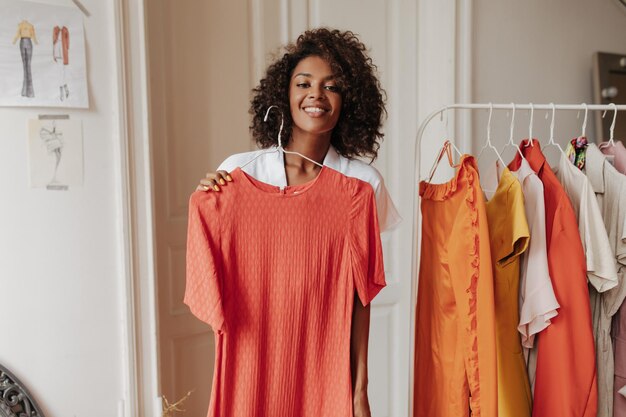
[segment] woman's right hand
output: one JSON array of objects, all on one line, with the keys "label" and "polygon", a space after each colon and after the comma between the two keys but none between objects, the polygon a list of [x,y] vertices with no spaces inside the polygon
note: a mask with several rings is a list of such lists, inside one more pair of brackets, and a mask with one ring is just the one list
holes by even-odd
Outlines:
[{"label": "woman's right hand", "polygon": [[220,186],[226,186],[228,182],[232,182],[232,178],[227,171],[220,170],[214,173],[207,173],[204,179],[200,179],[200,183],[196,189],[198,191],[221,191]]}]

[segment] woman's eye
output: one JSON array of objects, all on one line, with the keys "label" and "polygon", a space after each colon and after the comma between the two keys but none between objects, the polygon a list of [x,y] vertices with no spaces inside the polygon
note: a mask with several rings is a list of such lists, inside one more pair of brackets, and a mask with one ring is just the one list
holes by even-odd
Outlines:
[{"label": "woman's eye", "polygon": [[329,91],[334,92],[338,92],[340,91],[338,86],[334,85],[328,85],[324,87]]},{"label": "woman's eye", "polygon": [[298,82],[297,87],[302,88],[307,88],[311,85],[308,83],[299,83]]}]

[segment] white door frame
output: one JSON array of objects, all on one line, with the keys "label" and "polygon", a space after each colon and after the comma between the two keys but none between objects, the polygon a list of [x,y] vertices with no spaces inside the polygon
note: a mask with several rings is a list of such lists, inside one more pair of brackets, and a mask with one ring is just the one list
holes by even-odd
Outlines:
[{"label": "white door frame", "polygon": [[[152,192],[151,155],[149,129],[149,73],[146,63],[146,52],[144,0],[115,0],[116,54],[118,58],[117,76],[119,80],[119,141],[116,145],[116,161],[118,189],[120,193],[118,208],[120,215],[120,257],[125,284],[122,293],[122,342],[125,398],[120,399],[118,417],[161,417],[158,367],[157,324],[155,282],[154,209]],[[415,132],[421,119],[434,109],[449,103],[471,101],[471,31],[472,25],[471,0],[406,0],[417,2],[416,31],[417,59]],[[456,118],[456,136],[462,149],[470,150],[471,115],[462,115]],[[263,11],[262,3],[257,0],[248,0],[251,12],[256,16]],[[439,146],[440,138],[432,138],[431,147],[425,135],[425,149],[429,152]],[[405,138],[401,143],[408,144],[407,152],[412,153],[413,138]],[[260,32],[258,25],[262,20],[253,18],[252,24],[256,33]],[[262,48],[264,43],[257,38],[255,47]],[[262,54],[257,57],[257,67],[262,59]],[[258,67],[251,72],[256,75]],[[412,389],[408,394],[412,399]],[[407,416],[410,409],[407,404]]]}]

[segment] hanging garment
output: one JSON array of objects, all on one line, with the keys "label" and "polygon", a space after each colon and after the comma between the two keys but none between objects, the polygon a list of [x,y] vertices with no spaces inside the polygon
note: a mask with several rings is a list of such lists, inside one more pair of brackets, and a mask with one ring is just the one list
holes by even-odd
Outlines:
[{"label": "hanging garment", "polygon": [[[590,292],[594,324],[598,330],[597,342],[599,405],[598,416],[626,417],[626,398],[616,392],[626,385],[626,318],[626,309],[620,309],[626,296],[626,233],[623,222],[626,217],[626,177],[618,172],[608,161],[595,144],[590,144],[588,148],[586,173],[597,198],[605,227],[609,237],[610,249],[604,256],[611,256],[618,272],[618,286],[604,293]],[[611,331],[611,321],[614,316],[614,327]],[[611,339],[611,332],[613,332],[613,343]]]},{"label": "hanging garment", "polygon": [[602,153],[608,156],[612,157],[612,162],[615,168],[621,173],[626,175],[626,148],[621,141],[614,141],[614,145],[612,147],[608,142],[604,142],[600,145],[600,149]]},{"label": "hanging garment", "polygon": [[385,285],[382,253],[373,190],[369,184],[324,167],[314,181],[281,189],[261,182],[236,169],[231,174],[233,181],[227,193],[195,192],[190,198],[187,252],[187,282],[184,300],[194,314],[214,329],[216,341],[215,371],[208,417],[353,416],[350,357],[351,322],[355,291],[363,305],[367,305]]},{"label": "hanging garment", "polygon": [[522,158],[518,171],[511,171],[522,184],[526,216],[530,230],[531,237],[528,250],[522,254],[522,264],[520,276],[520,316],[519,331],[522,337],[522,345],[526,348],[533,348],[535,335],[544,329],[551,323],[551,319],[558,315],[559,305],[554,294],[548,266],[546,237],[544,191],[543,185],[526,160]]},{"label": "hanging garment", "polygon": [[609,241],[599,206],[593,188],[585,174],[568,160],[562,153],[555,174],[569,198],[578,222],[578,229],[586,259],[587,277],[589,282],[597,292],[603,292],[617,286],[617,274],[614,259],[611,253]]},{"label": "hanging garment", "polygon": [[[532,147],[527,139],[520,146],[525,157],[544,185],[549,270],[555,294],[560,306],[559,315],[552,319],[552,323],[538,335],[537,348],[537,362],[533,409],[533,417],[552,417],[557,416],[580,417],[591,417],[596,415],[597,407],[597,387],[594,344],[586,276],[585,258],[574,212],[568,197],[547,163],[541,151],[539,142],[534,139]],[[509,168],[516,169],[520,165],[521,157],[516,155]]]},{"label": "hanging garment", "polygon": [[587,138],[583,136],[572,139],[565,150],[567,157],[571,163],[581,170],[585,170],[586,150],[588,143]]},{"label": "hanging garment", "polygon": [[[532,400],[524,356],[518,331],[519,319],[519,291],[520,257],[528,248],[530,233],[525,215],[524,200],[521,184],[509,170],[496,162],[483,178],[482,185],[488,200],[485,205],[489,229],[494,281],[497,358],[498,404],[498,416],[517,417],[530,417],[532,410]],[[495,192],[486,191],[495,189]]]},{"label": "hanging garment", "polygon": [[[349,159],[340,155],[331,144],[322,164],[340,172],[349,177],[357,178],[371,184],[375,192],[379,226],[382,232],[392,230],[402,220],[386,188],[382,176],[374,167],[357,159]],[[277,186],[287,186],[287,180],[285,171],[283,154],[279,152],[272,152],[260,156],[243,168],[246,173],[263,182]],[[251,160],[263,152],[277,149],[273,147],[266,149],[236,154],[228,157],[217,169],[229,172]]]},{"label": "hanging garment", "polygon": [[[598,412],[597,417],[612,417],[613,367],[612,353],[608,347],[610,340],[608,333],[611,319],[604,314],[600,305],[600,294],[618,286],[618,279],[615,261],[602,215],[593,187],[586,175],[570,162],[565,156],[561,155],[556,175],[569,197],[578,220],[578,229],[586,256],[587,274],[590,286],[589,291],[592,314],[592,322],[596,352],[596,356],[598,387]],[[587,154],[589,148],[585,146]]]},{"label": "hanging garment", "polygon": [[556,298],[549,273],[547,253],[545,214],[544,191],[543,184],[525,159],[521,159],[520,165],[517,171],[510,171],[521,181],[524,197],[526,217],[529,225],[531,238],[528,249],[522,255],[522,266],[520,274],[520,321],[518,329],[521,334],[521,340],[527,362],[527,370],[532,394],[534,391],[534,386],[536,366],[536,345],[534,344],[535,336],[548,326],[553,318],[558,315],[559,305]]},{"label": "hanging garment", "polygon": [[497,386],[493,280],[486,213],[475,160],[472,156],[463,155],[454,178],[445,184],[420,183],[422,222],[422,235],[418,298],[416,306],[414,389],[414,417],[495,417],[497,413]]}]

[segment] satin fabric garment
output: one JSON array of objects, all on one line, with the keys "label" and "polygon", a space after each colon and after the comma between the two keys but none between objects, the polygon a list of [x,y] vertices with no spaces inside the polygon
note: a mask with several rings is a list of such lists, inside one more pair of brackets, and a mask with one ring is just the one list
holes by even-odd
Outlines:
[{"label": "satin fabric garment", "polygon": [[509,417],[531,417],[532,399],[524,355],[518,330],[520,319],[518,299],[520,283],[520,257],[527,249],[531,238],[525,213],[524,198],[521,184],[509,170],[496,162],[483,178],[483,188],[487,197],[486,210],[488,222],[494,275],[498,389],[498,415]]},{"label": "satin fabric garment", "polygon": [[416,308],[414,395],[413,417],[495,417],[497,413],[497,391],[494,292],[488,229],[485,207],[475,160],[472,156],[464,155],[452,180],[443,184],[420,183],[422,222],[422,238],[418,296]]},{"label": "satin fabric garment", "polygon": [[[546,214],[546,234],[548,246],[548,261],[555,294],[560,305],[559,314],[552,319],[552,323],[538,335],[536,378],[534,392],[533,417],[595,417],[597,410],[597,387],[595,353],[591,319],[589,295],[587,286],[585,256],[579,234],[575,214],[568,197],[547,162],[541,151],[539,142],[534,139],[532,147],[527,139],[520,146],[525,157],[544,185],[544,191]],[[508,168],[515,169],[519,166],[521,159],[520,155],[516,155]]]}]

